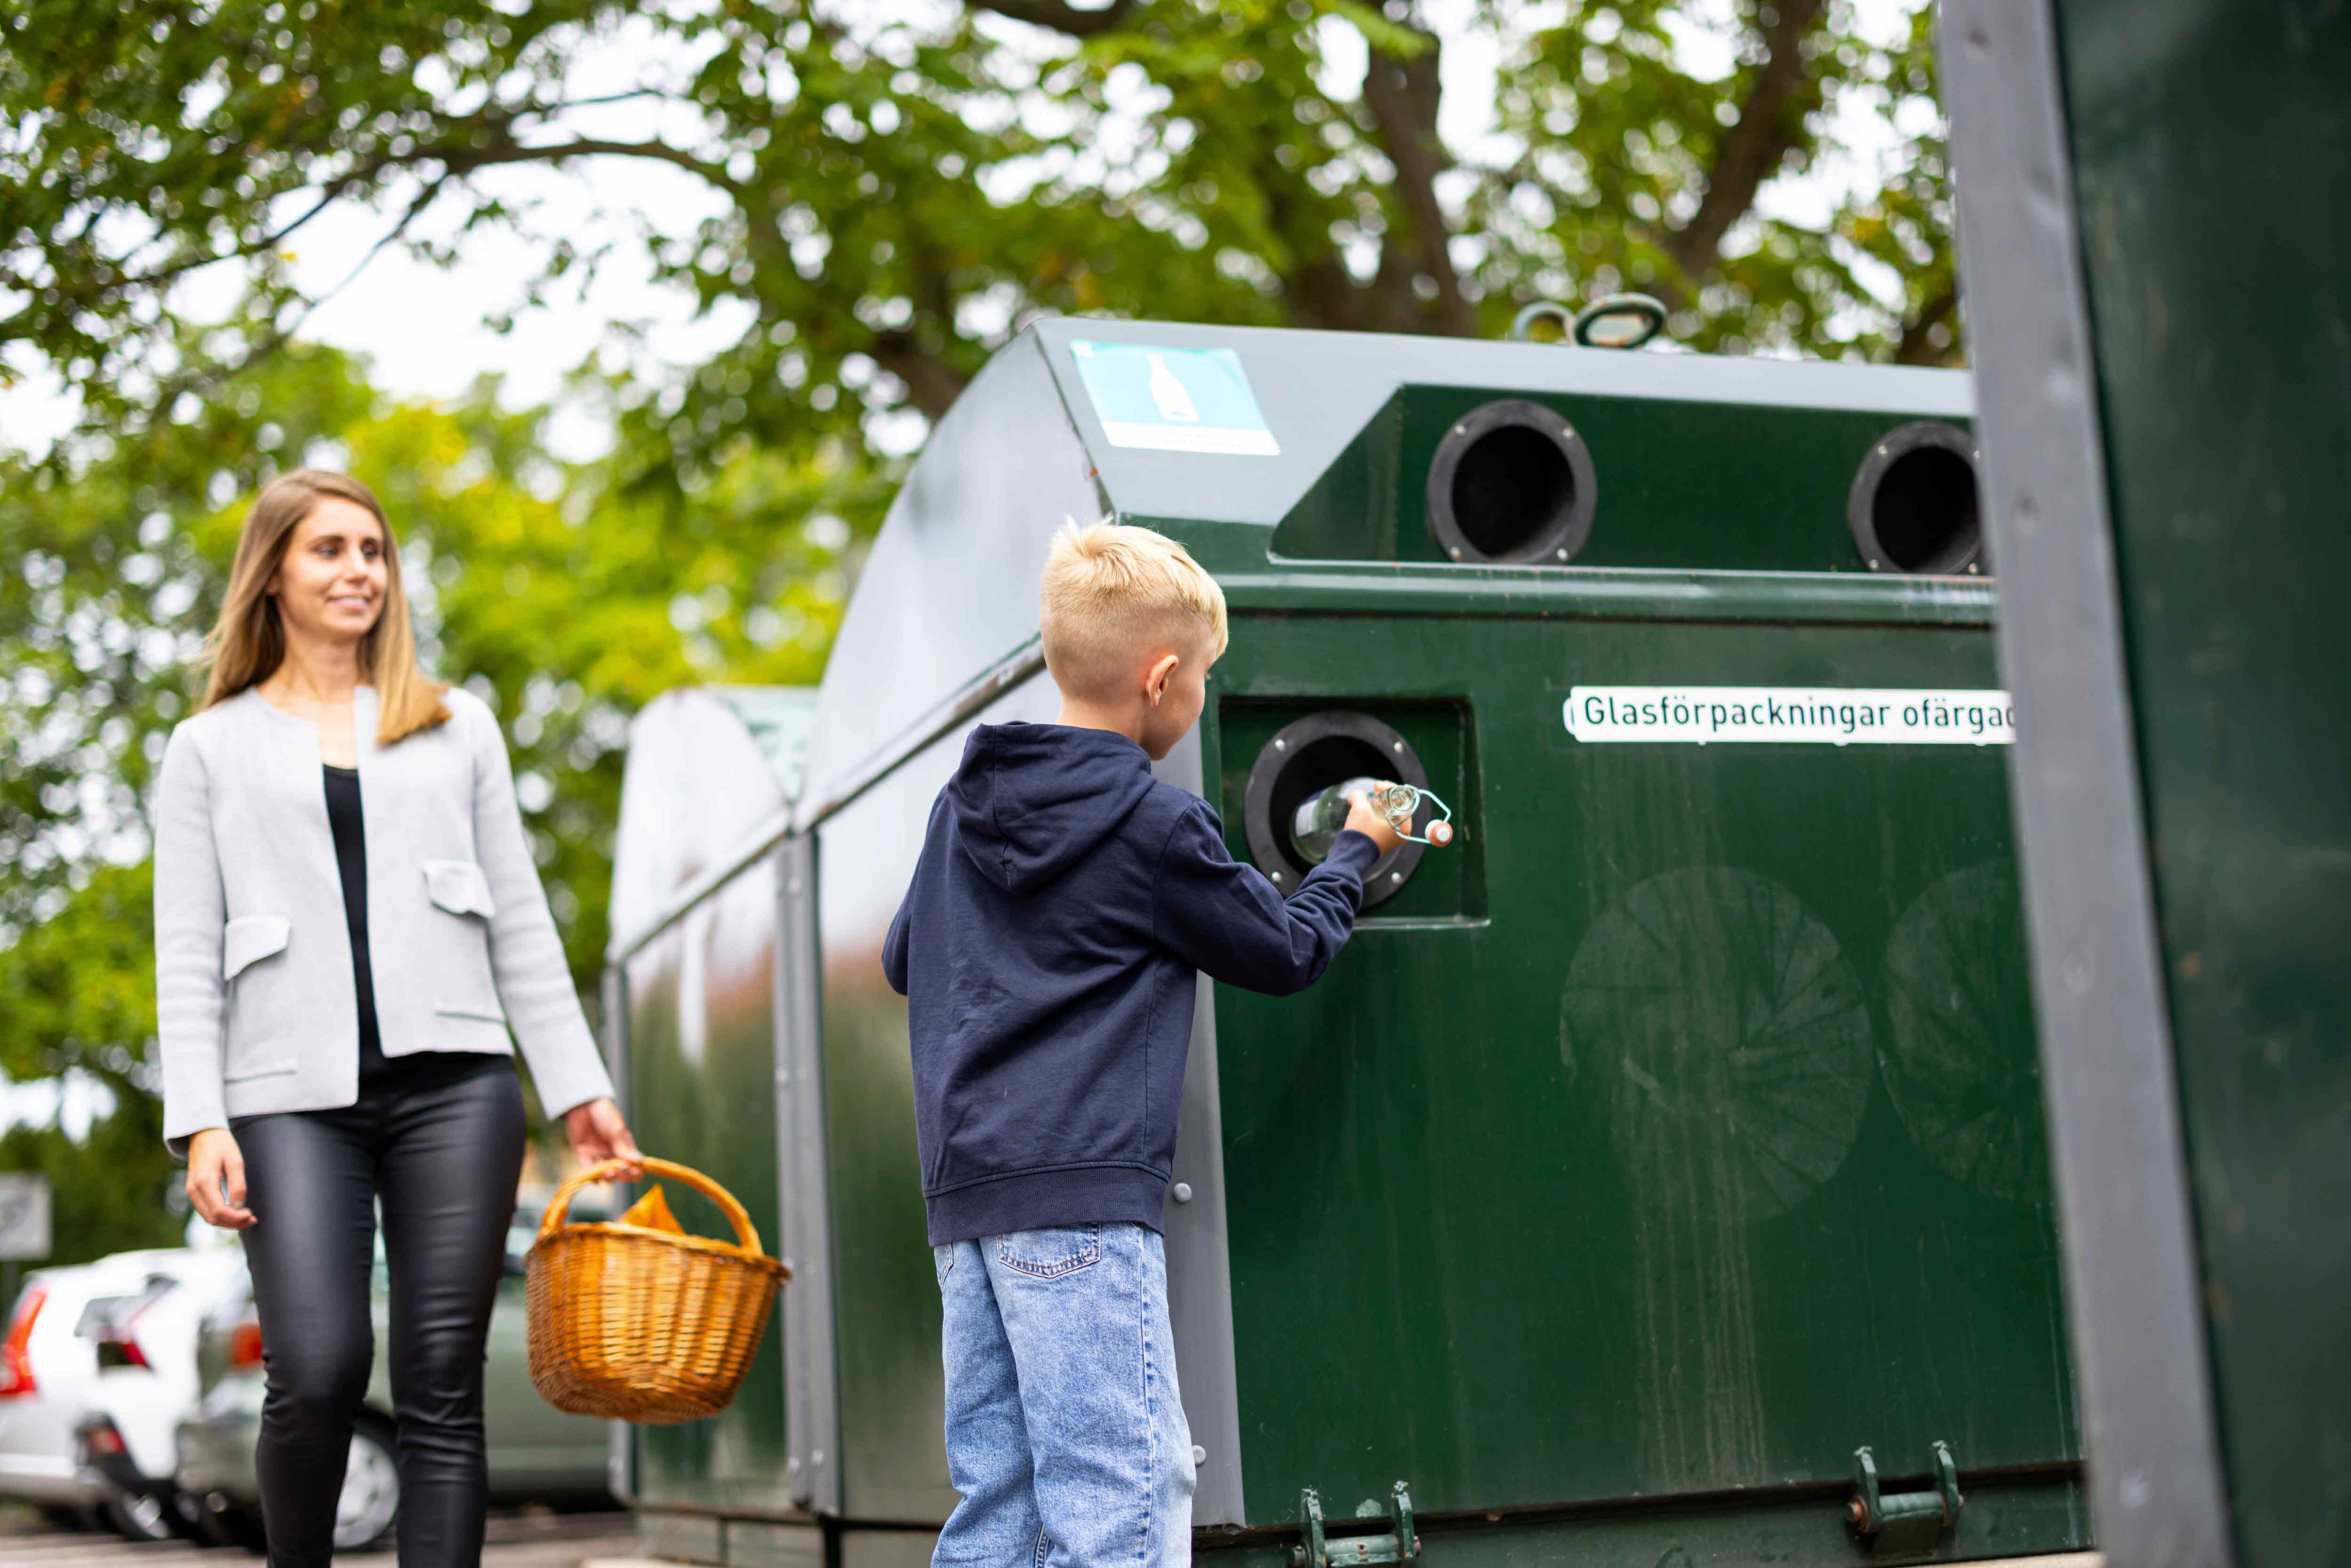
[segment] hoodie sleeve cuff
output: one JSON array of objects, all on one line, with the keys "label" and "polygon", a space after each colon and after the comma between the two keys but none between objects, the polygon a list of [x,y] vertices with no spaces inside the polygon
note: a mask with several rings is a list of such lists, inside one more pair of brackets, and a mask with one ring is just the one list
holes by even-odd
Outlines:
[{"label": "hoodie sleeve cuff", "polygon": [[1323,869],[1343,870],[1351,873],[1360,880],[1380,856],[1378,846],[1367,834],[1348,828],[1338,833],[1323,863]]}]

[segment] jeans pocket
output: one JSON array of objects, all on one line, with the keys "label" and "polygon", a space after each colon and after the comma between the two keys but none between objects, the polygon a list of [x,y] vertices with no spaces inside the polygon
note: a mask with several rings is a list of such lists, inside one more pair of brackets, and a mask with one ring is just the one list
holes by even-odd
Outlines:
[{"label": "jeans pocket", "polygon": [[943,1290],[954,1266],[956,1243],[934,1245],[935,1279]]},{"label": "jeans pocket", "polygon": [[1002,1234],[996,1240],[998,1262],[1014,1270],[1039,1279],[1058,1278],[1092,1266],[1102,1259],[1101,1223],[1040,1228]]}]

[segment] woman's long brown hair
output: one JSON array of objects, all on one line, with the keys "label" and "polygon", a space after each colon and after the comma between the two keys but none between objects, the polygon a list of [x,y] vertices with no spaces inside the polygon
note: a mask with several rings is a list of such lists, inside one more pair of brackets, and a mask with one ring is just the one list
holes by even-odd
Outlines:
[{"label": "woman's long brown hair", "polygon": [[428,678],[418,666],[396,539],[381,505],[369,488],[354,477],[321,470],[301,469],[280,476],[260,491],[241,529],[223,609],[205,643],[212,668],[199,710],[226,700],[273,674],[285,657],[286,641],[277,599],[265,591],[297,527],[323,497],[350,500],[371,513],[381,526],[388,580],[383,608],[374,625],[359,642],[358,657],[362,679],[376,689],[380,706],[376,743],[384,746],[451,718],[442,697],[447,687]]}]

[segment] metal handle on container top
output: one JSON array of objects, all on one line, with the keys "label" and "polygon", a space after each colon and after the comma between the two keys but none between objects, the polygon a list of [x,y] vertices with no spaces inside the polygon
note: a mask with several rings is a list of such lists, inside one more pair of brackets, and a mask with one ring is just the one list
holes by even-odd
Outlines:
[{"label": "metal handle on container top", "polygon": [[[764,1257],[755,1228],[743,1206],[718,1183],[688,1166],[646,1155],[640,1162],[646,1172],[673,1177],[698,1189],[720,1207],[737,1233],[739,1245],[749,1254]],[[544,1240],[563,1225],[573,1196],[583,1186],[609,1179],[628,1170],[630,1162],[615,1158],[587,1167],[561,1185],[550,1199],[539,1228],[538,1239]]]},{"label": "metal handle on container top", "polygon": [[1623,292],[1604,297],[1572,313],[1563,305],[1550,301],[1537,301],[1520,309],[1507,332],[1511,340],[1531,341],[1534,323],[1548,319],[1559,322],[1562,340],[1583,347],[1625,350],[1637,349],[1661,332],[1669,315],[1664,304],[1650,295]]}]

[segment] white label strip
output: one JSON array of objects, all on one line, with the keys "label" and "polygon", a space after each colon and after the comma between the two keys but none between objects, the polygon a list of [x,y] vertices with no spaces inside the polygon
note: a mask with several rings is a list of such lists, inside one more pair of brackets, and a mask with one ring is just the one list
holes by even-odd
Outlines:
[{"label": "white label strip", "polygon": [[1279,448],[1270,431],[1259,429],[1104,421],[1105,437],[1115,446],[1216,455],[1279,455]]},{"label": "white label strip", "polygon": [[1566,728],[1582,742],[1886,744],[2011,744],[2015,723],[2012,696],[2002,690],[1729,687],[1612,685],[1574,686],[1563,706]]}]

